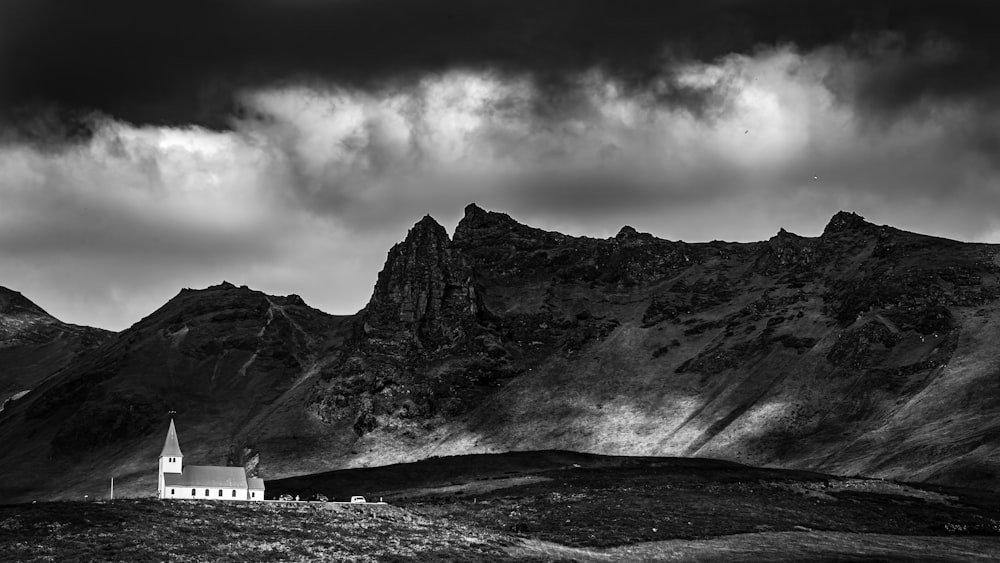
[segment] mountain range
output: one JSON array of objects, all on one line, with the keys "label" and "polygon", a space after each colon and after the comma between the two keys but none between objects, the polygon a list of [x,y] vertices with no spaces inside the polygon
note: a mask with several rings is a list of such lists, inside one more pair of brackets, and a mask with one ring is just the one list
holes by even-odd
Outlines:
[{"label": "mountain range", "polygon": [[838,212],[817,238],[780,231],[769,240],[751,243],[669,241],[625,227],[612,239],[578,237],[537,229],[471,204],[452,235],[426,215],[390,250],[368,305],[355,315],[334,316],[310,307],[297,296],[273,296],[227,282],[200,290],[186,289],[132,327],[117,333],[62,323],[17,292],[0,288],[0,502],[101,495],[112,475],[119,494],[146,495],[155,492],[157,458],[170,412],[174,410],[185,462],[238,465],[269,480],[342,468],[373,466],[458,454],[555,449],[615,455],[709,457],[749,464],[995,489],[1000,470],[1000,330],[1000,245],[952,241],[873,224],[854,213]]}]

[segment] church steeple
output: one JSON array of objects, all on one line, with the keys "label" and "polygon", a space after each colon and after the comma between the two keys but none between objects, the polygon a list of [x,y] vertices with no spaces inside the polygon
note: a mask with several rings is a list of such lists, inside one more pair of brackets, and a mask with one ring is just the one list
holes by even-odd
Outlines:
[{"label": "church steeple", "polygon": [[180,449],[173,419],[171,418],[170,424],[163,448],[160,454],[160,457],[182,457],[183,455]]},{"label": "church steeple", "polygon": [[183,466],[182,461],[183,455],[180,449],[176,431],[172,417],[170,423],[164,445],[159,457],[158,488],[159,498],[165,498],[165,483],[164,474],[183,474]]}]

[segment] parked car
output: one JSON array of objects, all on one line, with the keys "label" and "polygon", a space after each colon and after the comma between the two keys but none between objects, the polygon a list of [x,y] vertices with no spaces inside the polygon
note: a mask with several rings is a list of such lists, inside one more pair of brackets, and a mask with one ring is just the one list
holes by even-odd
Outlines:
[{"label": "parked car", "polygon": [[350,502],[353,503],[366,503],[367,501],[365,497],[363,496],[352,496]]},{"label": "parked car", "polygon": [[278,500],[283,501],[293,501],[294,499],[291,495],[287,494],[283,494],[279,496]]},{"label": "parked car", "polygon": [[315,493],[310,500],[314,502],[329,502],[329,500],[327,496],[321,493]]}]

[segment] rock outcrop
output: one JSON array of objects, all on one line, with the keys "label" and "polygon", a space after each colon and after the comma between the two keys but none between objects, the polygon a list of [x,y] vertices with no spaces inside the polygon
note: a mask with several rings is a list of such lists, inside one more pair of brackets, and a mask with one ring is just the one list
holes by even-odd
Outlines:
[{"label": "rock outcrop", "polygon": [[405,240],[392,248],[376,284],[372,298],[362,314],[366,342],[374,346],[380,343],[403,346],[392,350],[396,352],[407,352],[406,347],[434,348],[455,346],[465,335],[454,330],[475,320],[482,307],[472,281],[472,274],[463,257],[454,251],[445,229],[428,215],[410,230]]}]

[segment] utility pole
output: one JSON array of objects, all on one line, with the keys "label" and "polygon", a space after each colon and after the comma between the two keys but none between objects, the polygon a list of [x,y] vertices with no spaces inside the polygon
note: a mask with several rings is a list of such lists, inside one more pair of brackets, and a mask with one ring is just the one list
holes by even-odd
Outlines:
[{"label": "utility pole", "polygon": [[112,475],[111,480],[110,500],[114,500],[114,478]]}]

